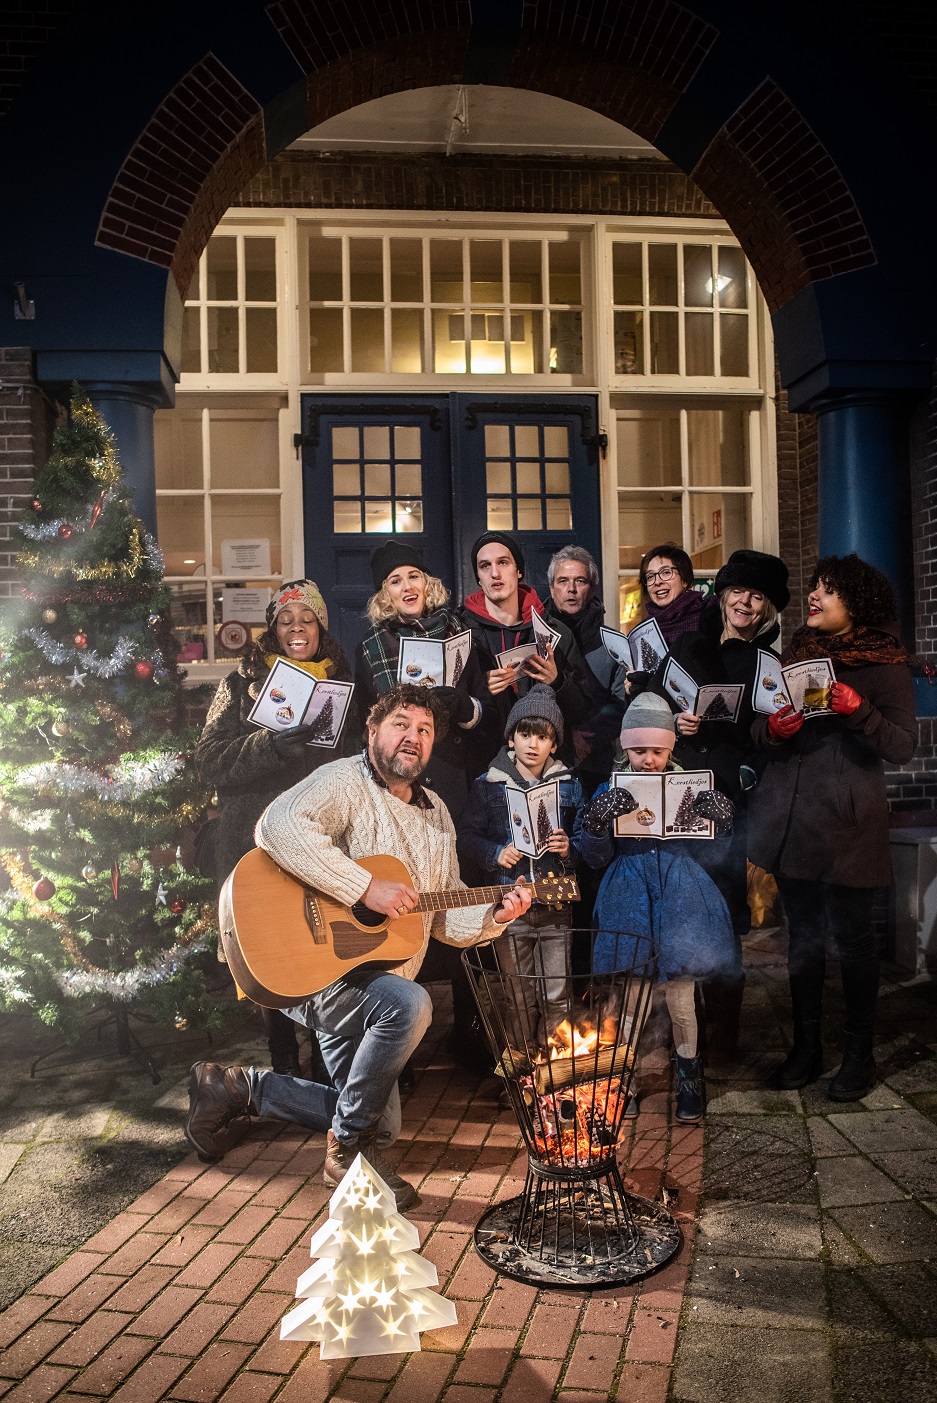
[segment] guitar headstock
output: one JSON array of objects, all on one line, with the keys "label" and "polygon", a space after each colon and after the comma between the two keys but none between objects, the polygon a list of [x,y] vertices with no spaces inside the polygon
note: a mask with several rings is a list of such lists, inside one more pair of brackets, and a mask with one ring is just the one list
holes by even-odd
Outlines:
[{"label": "guitar headstock", "polygon": [[572,875],[564,875],[556,876],[551,873],[545,877],[538,877],[532,885],[534,901],[542,905],[559,907],[581,899],[577,879]]}]

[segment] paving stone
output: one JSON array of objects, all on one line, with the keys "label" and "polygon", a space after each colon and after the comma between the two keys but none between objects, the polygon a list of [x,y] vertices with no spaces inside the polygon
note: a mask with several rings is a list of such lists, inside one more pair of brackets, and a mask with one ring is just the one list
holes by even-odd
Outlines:
[{"label": "paving stone", "polygon": [[741,1329],[700,1324],[687,1331],[679,1343],[674,1373],[673,1396],[682,1403],[739,1403],[753,1399],[761,1403],[825,1403],[832,1398],[827,1336],[825,1332],[779,1329]]},{"label": "paving stone", "polygon": [[0,1185],[8,1178],[25,1149],[25,1145],[14,1143],[0,1143]]},{"label": "paving stone", "polygon": [[704,1212],[700,1220],[698,1235],[699,1248],[720,1256],[729,1256],[736,1253],[746,1256],[795,1258],[813,1260],[818,1257],[822,1244],[816,1210],[810,1206],[798,1204],[769,1204],[736,1202],[717,1205]]},{"label": "paving stone", "polygon": [[818,1159],[837,1155],[854,1155],[856,1146],[822,1116],[810,1116],[806,1122],[813,1156]]},{"label": "paving stone", "polygon": [[902,1190],[867,1159],[859,1155],[830,1158],[819,1161],[817,1169],[820,1203],[824,1209],[843,1205],[881,1203],[905,1198]]},{"label": "paving stone", "polygon": [[707,1100],[707,1115],[735,1114],[780,1114],[801,1115],[801,1103],[797,1091],[773,1090],[767,1087],[757,1087],[747,1090],[732,1089],[710,1091]]},{"label": "paving stone", "polygon": [[833,1375],[837,1403],[865,1403],[880,1399],[911,1400],[915,1403],[934,1403],[937,1398],[937,1357],[920,1343],[893,1339],[871,1341],[857,1344],[852,1338],[843,1341],[833,1340]]},{"label": "paving stone", "polygon": [[[807,1151],[807,1143],[802,1120],[789,1117],[792,1133],[779,1136],[763,1129],[760,1116],[739,1119],[717,1119],[708,1123],[705,1163],[705,1185],[708,1199],[802,1202],[815,1202],[812,1161]],[[764,1122],[771,1127],[777,1126],[779,1117],[770,1117]]]},{"label": "paving stone", "polygon": [[937,1150],[924,1150],[887,1154],[879,1154],[875,1156],[875,1162],[915,1198],[928,1199],[937,1199]]},{"label": "paving stone", "polygon": [[720,1257],[697,1254],[687,1291],[688,1304],[701,1324],[731,1325],[750,1328],[821,1329],[827,1326],[822,1264],[816,1262],[776,1260],[738,1256]]},{"label": "paving stone", "polygon": [[929,1336],[937,1339],[937,1290],[935,1284],[934,1268],[920,1263],[909,1262],[900,1264],[861,1267],[856,1274],[876,1301],[880,1301],[905,1333],[912,1336]]},{"label": "paving stone", "polygon": [[843,1336],[850,1335],[859,1341],[871,1338],[887,1338],[896,1333],[896,1322],[875,1293],[868,1288],[866,1275],[853,1268],[832,1268],[827,1271],[826,1282],[829,1307],[828,1316],[830,1325]]},{"label": "paving stone", "polygon": [[829,1214],[825,1214],[822,1219],[822,1227],[823,1241],[826,1258],[833,1265],[848,1267],[860,1264],[864,1259],[858,1250],[842,1231]]},{"label": "paving stone", "polygon": [[37,1137],[41,1141],[50,1141],[98,1138],[103,1134],[114,1109],[113,1104],[100,1107],[80,1107],[73,1112],[67,1111],[58,1111],[46,1118]]},{"label": "paving stone", "polygon": [[916,1203],[905,1201],[861,1207],[848,1207],[838,1208],[832,1212],[833,1218],[867,1255],[875,1262],[885,1263],[918,1260],[937,1260],[937,1220]]},{"label": "paving stone", "polygon": [[937,1127],[913,1109],[872,1111],[868,1113],[838,1113],[829,1115],[830,1122],[845,1135],[864,1153],[872,1156],[903,1151],[937,1148]]}]

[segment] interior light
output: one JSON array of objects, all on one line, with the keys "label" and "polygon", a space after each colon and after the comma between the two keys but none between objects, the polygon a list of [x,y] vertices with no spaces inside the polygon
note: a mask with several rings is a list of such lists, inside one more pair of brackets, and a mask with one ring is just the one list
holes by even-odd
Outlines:
[{"label": "interior light", "polygon": [[194,565],[198,562],[194,559],[184,559],[183,563],[186,565]]},{"label": "interior light", "polygon": [[719,294],[728,287],[733,280],[730,276],[723,274],[718,274],[714,281],[712,277],[707,279],[705,285],[706,291],[711,294],[715,290]]}]

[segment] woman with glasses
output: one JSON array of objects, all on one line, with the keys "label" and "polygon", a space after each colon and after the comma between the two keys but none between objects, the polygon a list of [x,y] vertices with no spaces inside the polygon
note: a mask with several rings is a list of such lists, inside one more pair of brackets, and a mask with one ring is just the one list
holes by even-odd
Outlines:
[{"label": "woman with glasses", "polygon": [[[669,649],[680,635],[696,631],[705,602],[703,596],[693,588],[694,580],[693,566],[688,554],[674,543],[666,543],[646,551],[639,568],[639,580],[646,616],[657,621]],[[643,671],[619,671],[612,685],[613,693],[627,704],[629,700],[645,689],[651,676]]]}]

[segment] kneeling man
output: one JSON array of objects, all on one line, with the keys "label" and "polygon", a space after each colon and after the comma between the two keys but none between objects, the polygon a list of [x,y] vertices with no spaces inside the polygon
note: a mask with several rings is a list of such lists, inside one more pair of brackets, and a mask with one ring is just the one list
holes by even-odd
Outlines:
[{"label": "kneeling man", "polygon": [[[416,1201],[415,1189],[388,1166],[379,1150],[400,1134],[400,1107],[396,1079],[431,1023],[431,997],[416,980],[430,936],[461,947],[489,940],[530,906],[530,892],[521,886],[508,890],[495,907],[470,907],[424,915],[424,946],[407,963],[390,972],[373,965],[362,965],[286,1013],[298,1023],[315,1028],[323,1058],[337,1092],[297,1077],[201,1062],[192,1069],[186,1135],[203,1159],[216,1160],[244,1136],[250,1115],[268,1115],[327,1132],[325,1184],[336,1185],[360,1150],[392,1188],[401,1211]],[[378,700],[367,717],[367,745],[362,755],[329,763],[274,800],[258,821],[255,840],[281,867],[346,906],[360,901],[374,911],[398,918],[416,907],[418,892],[460,887],[454,828],[446,806],[418,783],[446,717],[425,689],[401,684]],[[351,859],[384,853],[403,861],[417,886],[373,878]]]}]

